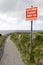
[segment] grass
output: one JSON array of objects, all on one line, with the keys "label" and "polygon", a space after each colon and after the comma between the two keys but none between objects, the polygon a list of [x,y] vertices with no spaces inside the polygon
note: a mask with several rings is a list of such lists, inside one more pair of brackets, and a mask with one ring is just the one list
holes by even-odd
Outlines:
[{"label": "grass", "polygon": [[2,46],[7,36],[8,35],[4,35],[0,37],[0,48]]},{"label": "grass", "polygon": [[[11,35],[11,39],[15,44],[17,48],[20,52],[23,62],[24,60],[25,65],[42,65],[43,62],[40,62],[41,59],[42,61],[43,55],[43,33],[35,33],[35,37],[32,41],[32,54],[30,56],[30,33],[14,33]],[[31,56],[33,57],[31,58],[32,60],[31,62],[30,57]],[[38,60],[39,60],[39,61],[38,62]]]}]

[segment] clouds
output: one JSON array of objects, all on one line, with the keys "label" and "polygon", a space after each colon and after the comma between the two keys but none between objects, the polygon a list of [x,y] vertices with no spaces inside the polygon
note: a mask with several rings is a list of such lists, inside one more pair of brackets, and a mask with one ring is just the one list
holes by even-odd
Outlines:
[{"label": "clouds", "polygon": [[30,7],[31,5],[41,7],[39,8],[43,8],[43,0],[37,1],[39,0],[0,0],[0,10],[1,8],[4,12],[5,10],[8,11],[18,11],[23,10],[27,7]]},{"label": "clouds", "polygon": [[[30,25],[31,22],[29,21],[21,20],[17,18],[11,17],[12,16],[7,17],[7,15],[3,14],[1,15],[0,16],[0,30],[30,30],[31,23]],[[38,20],[33,21],[33,29],[36,30],[43,30],[43,18],[42,20],[43,16],[40,16]]]},{"label": "clouds", "polygon": [[43,0],[37,1],[39,0],[0,0],[0,13],[2,13],[2,12],[10,16],[10,15],[17,18],[22,19],[26,18],[25,17],[25,11],[27,7],[31,7],[31,5],[36,6],[38,6],[40,10],[39,13],[43,12]]},{"label": "clouds", "polygon": [[2,12],[8,12],[15,8],[16,3],[15,0],[0,0],[0,9],[4,11]]},{"label": "clouds", "polygon": [[[38,6],[39,10],[38,13],[39,11],[39,17],[37,23],[34,23],[34,29],[38,29],[36,28],[37,26],[39,30],[40,24],[42,25],[43,23],[39,23],[43,21],[43,0],[37,1],[39,0],[0,0],[0,30],[13,30],[11,29],[16,30],[18,29],[23,30],[21,29],[26,30],[30,30],[30,20],[29,22],[25,20],[26,8],[31,7],[31,5],[36,6]],[[41,26],[40,30],[42,28]]]},{"label": "clouds", "polygon": [[4,12],[5,10],[8,11],[18,11],[22,10],[28,5],[30,5],[30,1],[26,0],[1,0],[3,1],[0,0],[0,6]]},{"label": "clouds", "polygon": [[[29,29],[30,31],[30,21],[29,23],[24,20],[21,20],[21,21],[17,19],[9,18],[5,20],[7,21],[4,23],[2,19],[0,22],[0,30],[28,30]],[[28,28],[28,26],[29,26],[29,27]]]},{"label": "clouds", "polygon": [[33,23],[33,30],[43,30],[43,22],[41,21],[37,21]]}]

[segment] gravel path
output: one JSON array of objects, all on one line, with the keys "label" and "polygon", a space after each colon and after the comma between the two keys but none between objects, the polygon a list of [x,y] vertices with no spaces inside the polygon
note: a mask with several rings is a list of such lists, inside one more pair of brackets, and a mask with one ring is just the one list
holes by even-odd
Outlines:
[{"label": "gravel path", "polygon": [[4,49],[4,53],[0,63],[0,65],[24,65],[24,63],[22,61],[19,53],[12,41],[10,39],[10,35],[6,40],[5,48]]}]

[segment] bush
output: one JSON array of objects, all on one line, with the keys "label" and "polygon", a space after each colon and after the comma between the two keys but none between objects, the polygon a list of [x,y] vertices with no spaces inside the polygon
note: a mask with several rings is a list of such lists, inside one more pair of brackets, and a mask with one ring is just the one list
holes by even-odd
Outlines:
[{"label": "bush", "polygon": [[[26,33],[13,33],[11,36],[11,38],[16,45],[18,49],[19,49],[23,60],[26,65],[29,65],[30,62],[30,65],[36,65],[35,60],[35,58],[42,57],[43,55],[43,53],[40,54],[40,49],[43,47],[43,33],[41,34],[42,33],[38,33],[36,34],[35,32],[36,36],[32,41],[33,50],[32,48],[32,53],[31,55],[29,49],[31,48],[29,47],[30,43],[30,36],[28,32],[28,34]],[[18,41],[19,41],[17,37],[18,37],[19,34],[21,34],[21,44],[19,46]],[[30,61],[30,56],[32,56],[31,58],[32,60],[32,64]],[[15,43],[15,41],[16,41],[16,42]],[[42,47],[41,46],[42,44]],[[33,64],[33,62],[34,62],[34,63]]]},{"label": "bush", "polygon": [[6,38],[6,36],[2,36],[0,39],[0,48],[4,42]]}]

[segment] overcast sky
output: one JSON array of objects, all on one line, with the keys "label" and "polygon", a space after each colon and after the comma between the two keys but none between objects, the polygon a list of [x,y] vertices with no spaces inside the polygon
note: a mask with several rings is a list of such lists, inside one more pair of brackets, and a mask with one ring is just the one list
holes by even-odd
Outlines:
[{"label": "overcast sky", "polygon": [[33,29],[38,30],[43,30],[43,0],[0,0],[0,30],[30,30],[30,21],[26,21],[25,18],[25,14],[26,8],[31,7],[32,4],[33,6],[34,8],[35,6],[38,7],[38,19],[34,21],[33,22]]}]

